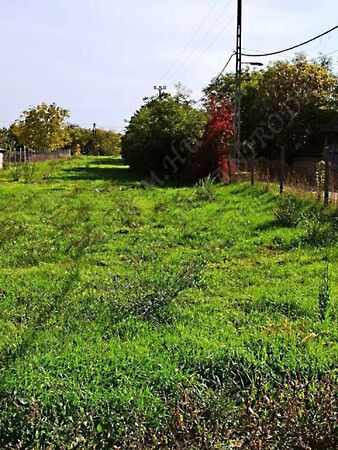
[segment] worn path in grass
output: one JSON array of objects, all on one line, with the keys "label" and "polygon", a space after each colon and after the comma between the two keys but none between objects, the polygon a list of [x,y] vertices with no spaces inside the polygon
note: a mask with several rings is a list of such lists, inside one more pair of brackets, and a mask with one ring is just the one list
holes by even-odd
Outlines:
[{"label": "worn path in grass", "polygon": [[[272,383],[278,383],[287,372],[298,373],[310,378],[333,372],[337,351],[335,312],[337,301],[337,247],[311,245],[306,224],[294,228],[280,227],[275,221],[276,197],[273,190],[241,184],[227,186],[202,184],[196,187],[149,188],[117,158],[98,157],[38,164],[28,183],[12,181],[9,172],[2,174],[0,185],[0,394],[3,407],[0,413],[0,434],[5,442],[50,442],[72,443],[82,434],[78,424],[89,423],[86,433],[99,435],[109,429],[116,437],[133,432],[140,427],[160,427],[165,424],[168,412],[163,395],[172,398],[180,397],[182,386],[192,387],[203,395],[206,390],[226,389],[231,402],[261,373]],[[325,322],[318,318],[318,294],[327,255],[330,259],[331,295]]]}]

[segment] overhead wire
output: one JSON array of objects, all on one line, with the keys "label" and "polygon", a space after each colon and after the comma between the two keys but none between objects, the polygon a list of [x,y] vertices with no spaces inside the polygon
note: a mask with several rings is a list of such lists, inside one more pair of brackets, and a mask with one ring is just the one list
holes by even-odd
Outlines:
[{"label": "overhead wire", "polygon": [[236,52],[233,52],[230,56],[226,63],[222,69],[221,71],[216,78],[216,80],[222,76],[225,70],[228,66],[233,57],[236,55]]},{"label": "overhead wire", "polygon": [[261,57],[277,55],[278,54],[287,52],[296,48],[298,48],[316,40],[338,29],[338,24],[330,29],[312,38],[293,46],[285,49],[267,53],[257,54],[250,54],[242,53],[242,56],[251,57]]},{"label": "overhead wire", "polygon": [[[226,63],[218,75],[214,78],[214,82],[217,83],[219,78],[221,77],[228,66],[233,57],[236,55],[236,52],[233,52],[228,59]],[[337,52],[338,52],[338,48],[337,50],[335,50],[319,56],[310,60],[314,62],[315,61],[321,58],[328,56]],[[286,55],[286,57],[291,58],[289,59],[294,58],[294,55]],[[203,96],[198,100],[195,102],[198,103],[202,100],[203,100],[204,96]],[[247,47],[246,50],[255,51],[259,51],[261,50],[248,49]],[[243,53],[240,55],[245,56],[250,56],[248,55]],[[334,67],[337,64],[333,64]]]},{"label": "overhead wire", "polygon": [[[192,49],[183,63],[183,65],[184,65],[189,62],[189,61],[193,56],[203,42],[208,36],[214,27],[215,27],[222,17],[233,1],[234,0],[230,0],[226,5],[221,11],[214,22],[212,24],[206,31],[198,42]],[[174,70],[174,71],[168,79],[167,77],[167,81],[170,81],[176,74],[180,69],[178,68]],[[222,32],[223,32],[226,27],[223,27]],[[203,55],[206,51],[208,50],[204,50]],[[184,72],[186,71],[185,69]]]},{"label": "overhead wire", "polygon": [[328,53],[318,56],[320,57],[318,57],[314,59],[318,59],[322,57],[325,57],[338,52],[338,48],[337,50],[332,51]]},{"label": "overhead wire", "polygon": [[183,49],[174,61],[170,66],[166,72],[162,75],[161,79],[163,79],[167,76],[180,60],[183,55],[198,34],[202,27],[205,23],[219,2],[219,0],[216,0],[213,4],[212,6],[204,17],[191,37]]},{"label": "overhead wire", "polygon": [[177,77],[179,77],[185,73],[193,67],[204,55],[216,41],[224,32],[236,17],[236,13],[231,18],[220,31],[213,39],[201,54],[200,54],[193,60],[191,64],[178,74]]},{"label": "overhead wire", "polygon": [[[309,62],[313,62],[314,63],[322,58],[324,58],[338,52],[338,48],[337,50],[332,51],[325,54],[320,54],[316,57],[314,58],[308,59]],[[297,54],[283,54],[285,55],[280,55],[280,57],[285,58],[286,61],[291,61],[295,59],[296,55]],[[261,50],[245,48],[243,47],[244,50],[259,52],[263,53],[263,51]],[[336,64],[332,62],[332,66],[334,66]],[[242,52],[242,56],[244,55]]]},{"label": "overhead wire", "polygon": [[[220,72],[214,79],[214,83],[218,83],[219,78],[222,76],[225,70],[228,66],[233,57],[236,55],[236,52],[233,52],[228,59],[226,63]],[[202,101],[204,97],[204,95],[199,99],[194,103],[198,103]]]}]

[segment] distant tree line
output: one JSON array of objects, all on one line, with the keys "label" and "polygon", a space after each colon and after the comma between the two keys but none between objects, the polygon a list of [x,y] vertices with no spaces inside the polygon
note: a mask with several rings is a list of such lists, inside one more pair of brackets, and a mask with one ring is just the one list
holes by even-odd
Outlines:
[{"label": "distant tree line", "polygon": [[[112,155],[122,153],[124,160],[135,170],[162,175],[169,177],[196,178],[207,175],[217,167],[220,156],[229,156],[233,145],[233,110],[235,91],[235,73],[228,73],[211,81],[205,89],[202,101],[198,104],[191,99],[191,94],[179,84],[175,95],[164,93],[159,97],[146,98],[143,104],[130,119],[124,135],[99,128],[95,131],[68,122],[69,111],[54,104],[42,104],[24,111],[19,119],[8,128],[0,129],[0,146],[6,148],[25,146],[32,149],[50,151],[70,147],[75,154]],[[298,55],[292,62],[278,61],[261,70],[244,71],[242,75],[242,151],[253,150],[256,156],[268,157],[284,148],[287,161],[291,161],[295,154],[315,147],[319,130],[338,112],[338,77],[332,72],[330,59],[323,57],[310,61],[303,55]]]},{"label": "distant tree line", "polygon": [[71,148],[74,153],[92,154],[95,155],[116,155],[120,153],[121,147],[121,134],[111,130],[96,129],[95,133],[90,129],[67,123],[69,116],[69,111],[54,104],[48,105],[42,102],[42,104],[24,111],[18,120],[13,123],[10,127],[0,129],[0,147],[7,149],[24,146],[31,149],[38,150],[44,150],[48,152],[64,148]]},{"label": "distant tree line", "polygon": [[67,128],[70,139],[69,147],[75,152],[79,147],[81,149],[81,153],[91,155],[103,155],[109,156],[121,154],[121,134],[114,131],[97,128],[94,133],[92,129],[84,128],[74,124],[70,124]]}]

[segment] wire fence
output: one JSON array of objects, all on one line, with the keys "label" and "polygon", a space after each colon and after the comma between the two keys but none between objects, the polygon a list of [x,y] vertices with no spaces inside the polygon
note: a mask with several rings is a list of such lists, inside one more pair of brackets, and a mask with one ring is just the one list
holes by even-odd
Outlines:
[{"label": "wire fence", "polygon": [[[255,160],[247,159],[241,159],[240,161],[233,159],[230,160],[235,170],[233,177],[238,179],[238,181],[243,180],[254,182],[275,183],[280,183],[281,178],[280,169],[280,161],[276,160],[274,161],[260,158]],[[316,180],[317,164],[311,160],[306,163],[301,164],[297,167],[285,165],[283,183],[286,186],[294,188],[314,194],[321,198],[324,198],[324,186],[322,190]],[[328,185],[329,195],[331,203],[338,204],[338,164],[335,159],[331,158],[328,175],[329,176]]]},{"label": "wire fence", "polygon": [[11,149],[5,152],[4,157],[4,162],[5,166],[10,166],[27,162],[38,162],[55,159],[66,158],[71,156],[71,149],[60,149],[52,151],[40,150],[35,150],[23,148],[19,149]]}]

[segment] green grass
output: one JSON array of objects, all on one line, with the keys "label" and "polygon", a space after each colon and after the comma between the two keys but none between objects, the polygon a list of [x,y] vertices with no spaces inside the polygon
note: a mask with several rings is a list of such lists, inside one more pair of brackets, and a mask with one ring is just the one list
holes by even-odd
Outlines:
[{"label": "green grass", "polygon": [[[274,215],[279,203],[273,188],[251,187],[247,184],[155,188],[148,187],[116,158],[92,158],[38,164],[29,183],[8,171],[2,173],[0,183],[0,259],[0,446],[35,448],[47,447],[60,448],[122,445],[130,447],[146,433],[165,433],[172,416],[171,402],[180,401],[186,389],[204,402],[212,395],[222,393],[222,404],[228,411],[238,408],[250,386],[262,376],[271,390],[282,382],[286,374],[301,375],[307,380],[318,380],[328,374],[333,380],[337,353],[336,309],[338,294],[337,246],[334,238],[324,243],[312,241],[308,219],[289,227],[278,225]],[[324,321],[320,314],[319,291],[328,257],[330,261],[330,298]],[[325,226],[337,219],[335,211],[328,211]],[[318,208],[307,198],[304,202],[315,212]]]}]

